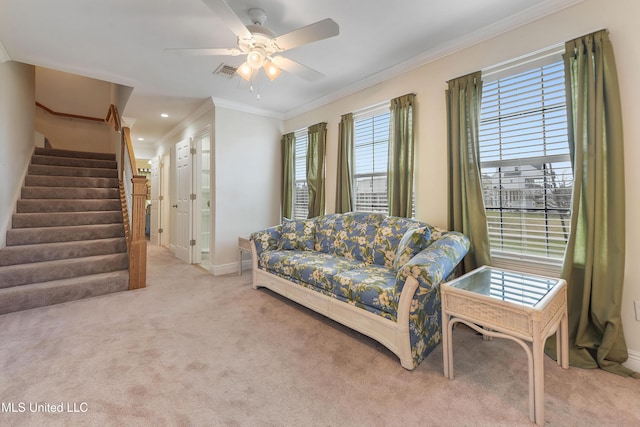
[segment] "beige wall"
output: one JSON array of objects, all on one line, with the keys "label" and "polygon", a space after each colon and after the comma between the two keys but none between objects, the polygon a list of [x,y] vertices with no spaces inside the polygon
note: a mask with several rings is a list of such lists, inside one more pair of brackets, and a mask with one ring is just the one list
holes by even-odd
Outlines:
[{"label": "beige wall", "polygon": [[35,72],[33,66],[10,61],[0,64],[0,229],[0,247],[4,247],[6,242],[6,231],[10,227],[11,217],[15,210],[16,202],[19,197],[22,184],[34,147],[34,113],[35,91]]},{"label": "beige wall", "polygon": [[335,205],[337,126],[341,115],[411,92],[417,93],[416,120],[417,149],[416,214],[418,218],[440,226],[447,226],[447,166],[445,98],[446,80],[482,69],[546,48],[603,28],[608,28],[616,54],[622,101],[626,157],[625,170],[627,183],[627,258],[622,312],[624,329],[631,357],[628,365],[640,371],[640,323],[634,319],[633,300],[640,300],[640,264],[634,261],[640,257],[640,223],[634,219],[640,210],[640,194],[633,185],[640,181],[640,169],[635,165],[640,159],[640,119],[640,107],[636,101],[640,96],[640,80],[637,76],[640,69],[640,58],[637,45],[639,37],[637,18],[640,14],[640,3],[635,0],[587,0],[557,13],[434,61],[367,89],[310,112],[291,118],[285,122],[285,133],[323,121],[328,122],[327,159],[327,212],[333,212]]},{"label": "beige wall", "polygon": [[[132,88],[123,87],[103,81],[39,67],[36,70],[36,101],[56,112],[105,119],[111,104],[121,103],[129,97]],[[49,114],[38,107],[36,111],[35,129],[45,135],[54,148],[83,151],[100,152],[113,152],[113,145],[109,125],[104,123],[61,117]]]}]

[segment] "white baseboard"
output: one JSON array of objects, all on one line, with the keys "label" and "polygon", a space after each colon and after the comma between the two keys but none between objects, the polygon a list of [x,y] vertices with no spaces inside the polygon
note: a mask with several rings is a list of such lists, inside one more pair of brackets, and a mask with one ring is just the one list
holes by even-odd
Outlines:
[{"label": "white baseboard", "polygon": [[628,351],[629,356],[628,359],[623,365],[628,368],[636,372],[640,372],[640,352],[629,350],[631,351]]},{"label": "white baseboard", "polygon": [[[223,264],[221,265],[211,266],[209,270],[213,276],[219,276],[229,274],[237,274],[238,268],[238,262],[232,262],[234,263]],[[244,259],[242,265],[243,271],[250,270],[252,266],[252,260]]]}]

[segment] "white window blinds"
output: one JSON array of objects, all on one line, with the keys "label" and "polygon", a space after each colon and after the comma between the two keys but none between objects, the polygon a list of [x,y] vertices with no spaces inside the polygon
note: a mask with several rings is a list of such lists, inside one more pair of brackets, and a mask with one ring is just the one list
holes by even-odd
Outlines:
[{"label": "white window blinds", "polygon": [[307,218],[309,210],[308,205],[309,201],[309,197],[306,176],[307,147],[308,143],[308,130],[306,128],[295,131],[295,174],[294,197],[294,219],[303,219]]},{"label": "white window blinds", "polygon": [[562,261],[570,229],[570,211],[573,177],[569,154],[564,81],[564,70],[562,62],[553,63],[483,84],[479,140],[482,183],[492,256],[501,258],[547,262],[558,264]]},{"label": "white window blinds", "polygon": [[388,213],[387,186],[387,175],[390,113],[387,108],[365,116],[356,117],[354,123],[354,210],[362,212],[375,212]]}]

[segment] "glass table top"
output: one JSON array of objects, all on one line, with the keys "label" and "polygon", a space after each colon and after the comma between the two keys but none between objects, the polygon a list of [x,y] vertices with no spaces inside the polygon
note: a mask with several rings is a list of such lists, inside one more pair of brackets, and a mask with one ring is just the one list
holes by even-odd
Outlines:
[{"label": "glass table top", "polygon": [[476,293],[508,302],[524,306],[534,307],[560,280],[531,275],[524,273],[503,270],[491,267],[484,267],[477,271],[448,284],[451,287]]}]

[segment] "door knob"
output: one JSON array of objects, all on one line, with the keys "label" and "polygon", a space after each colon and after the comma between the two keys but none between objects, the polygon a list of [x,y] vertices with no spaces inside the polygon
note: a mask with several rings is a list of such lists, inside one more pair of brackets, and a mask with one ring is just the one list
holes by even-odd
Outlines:
[{"label": "door knob", "polygon": [[178,205],[176,204],[171,206],[174,208],[178,208]]}]

